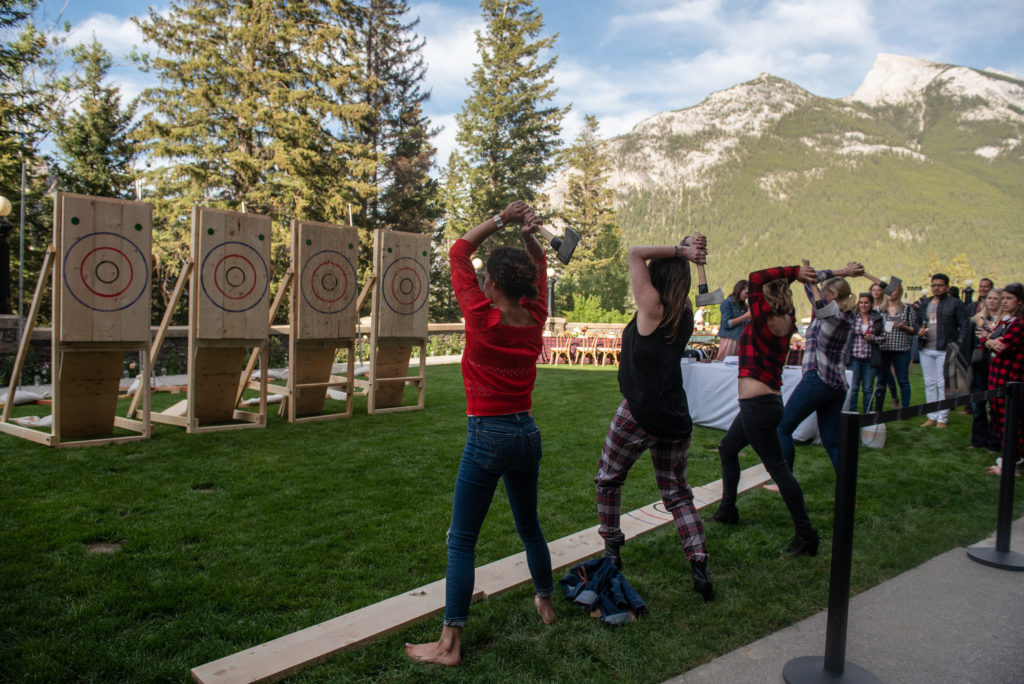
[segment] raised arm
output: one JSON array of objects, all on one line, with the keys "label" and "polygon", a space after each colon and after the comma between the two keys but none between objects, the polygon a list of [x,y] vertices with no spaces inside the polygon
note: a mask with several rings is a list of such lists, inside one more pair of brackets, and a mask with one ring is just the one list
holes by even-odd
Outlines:
[{"label": "raised arm", "polygon": [[651,331],[661,322],[664,312],[659,293],[651,282],[648,260],[658,258],[683,258],[696,263],[706,263],[706,237],[695,235],[684,239],[683,243],[676,245],[646,246],[632,246],[628,252],[628,264],[632,291],[637,304],[638,314],[638,324],[642,330]]},{"label": "raised arm", "polygon": [[477,247],[492,234],[502,229],[505,225],[513,223],[524,223],[528,216],[536,218],[528,205],[523,200],[517,200],[512,202],[503,210],[491,218],[487,219],[466,233],[462,238]]}]

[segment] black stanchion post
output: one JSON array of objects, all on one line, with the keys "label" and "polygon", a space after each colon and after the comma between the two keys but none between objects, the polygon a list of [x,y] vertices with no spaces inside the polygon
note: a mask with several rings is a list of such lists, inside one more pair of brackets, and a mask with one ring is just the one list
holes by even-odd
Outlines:
[{"label": "black stanchion post", "polygon": [[998,509],[996,544],[996,548],[971,548],[966,552],[970,558],[980,563],[1002,569],[1024,571],[1024,555],[1010,550],[1010,541],[1012,533],[1013,509],[1018,436],[1024,408],[1024,383],[1013,383],[1007,386],[1008,392],[1005,402],[1002,460]]},{"label": "black stanchion post", "polygon": [[881,680],[867,670],[845,660],[851,574],[853,536],[856,501],[856,487],[859,453],[860,414],[845,411],[841,417],[835,506],[825,653],[824,657],[808,656],[793,659],[784,666],[783,677],[788,684],[835,684],[839,683],[860,684],[881,684]]}]

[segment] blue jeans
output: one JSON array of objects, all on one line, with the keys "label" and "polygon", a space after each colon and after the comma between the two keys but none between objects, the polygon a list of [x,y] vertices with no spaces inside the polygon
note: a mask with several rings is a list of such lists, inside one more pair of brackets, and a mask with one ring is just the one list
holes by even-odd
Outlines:
[{"label": "blue jeans", "polygon": [[910,407],[911,393],[909,378],[909,370],[912,354],[911,350],[901,351],[886,351],[882,350],[882,361],[881,378],[879,382],[879,387],[889,387],[893,385],[890,365],[895,372],[895,381],[899,388],[900,401],[902,408]]},{"label": "blue jeans", "polygon": [[537,491],[540,461],[542,455],[541,434],[529,412],[497,416],[469,416],[467,438],[456,480],[451,523],[448,532],[445,625],[462,627],[466,625],[475,582],[475,545],[499,480],[503,480],[518,533],[525,546],[527,561],[537,595],[548,596],[553,593],[554,585],[549,549],[539,523],[537,511]]},{"label": "blue jeans", "polygon": [[849,365],[853,375],[849,410],[857,412],[858,398],[858,392],[863,395],[863,408],[862,413],[867,413],[870,409],[871,398],[874,387],[874,381],[877,370],[870,364],[870,358],[862,358],[853,357]]},{"label": "blue jeans", "polygon": [[840,418],[846,393],[844,390],[831,387],[822,381],[815,370],[809,370],[803,377],[785,404],[783,415],[778,427],[778,433],[785,462],[792,472],[795,461],[795,450],[793,434],[802,421],[812,413],[816,413],[819,433],[824,447],[832,462],[834,469],[838,473],[838,454]]}]

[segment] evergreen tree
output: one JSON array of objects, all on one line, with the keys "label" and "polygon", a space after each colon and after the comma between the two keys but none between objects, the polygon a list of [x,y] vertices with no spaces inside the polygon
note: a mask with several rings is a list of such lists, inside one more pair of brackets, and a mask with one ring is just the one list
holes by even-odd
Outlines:
[{"label": "evergreen tree", "polygon": [[617,223],[614,205],[614,193],[608,185],[610,166],[600,147],[598,133],[599,125],[594,115],[586,115],[584,127],[563,157],[569,168],[567,176],[567,192],[558,217],[579,234],[580,242],[561,279],[561,295],[567,299],[567,308],[574,308],[573,297],[581,295],[597,296],[603,310],[622,312],[629,292],[628,271],[621,229]]},{"label": "evergreen tree", "polygon": [[[57,77],[55,52],[62,39],[58,26],[50,30],[51,38],[37,26],[32,14],[37,4],[34,0],[0,0],[0,193],[12,202],[11,222],[17,226],[19,214],[25,215],[24,241],[26,249],[24,261],[18,262],[19,249],[10,249],[10,287],[12,306],[16,306],[15,295],[18,291],[18,273],[22,274],[29,296],[37,281],[45,249],[52,241],[52,209],[50,167],[40,148],[50,130],[64,80]],[[50,314],[48,297],[40,308],[36,323],[47,324]],[[24,167],[25,207],[21,206],[22,171]]]},{"label": "evergreen tree", "polygon": [[314,0],[302,4],[276,0],[190,0],[136,20],[146,39],[159,49],[157,57],[142,56],[143,67],[158,74],[161,84],[142,95],[150,110],[141,123],[139,135],[155,164],[149,175],[154,194],[155,222],[154,248],[158,255],[157,274],[164,296],[168,296],[189,242],[189,207],[196,203],[268,214],[275,219],[274,255],[277,276],[287,267],[289,242],[284,230],[290,217],[343,223],[350,203],[358,204],[373,192],[369,179],[375,163],[364,145],[352,134],[366,107],[354,101],[354,68],[340,49],[355,10],[347,0]]},{"label": "evergreen tree", "polygon": [[116,87],[103,85],[103,81],[112,65],[111,56],[94,37],[91,43],[73,48],[70,53],[81,72],[72,85],[73,90],[81,94],[77,111],[70,111],[57,125],[57,134],[55,140],[62,166],[59,170],[63,189],[70,192],[115,198],[134,198],[134,161],[137,155],[130,131],[136,106],[134,101],[122,109],[119,91]]},{"label": "evergreen tree", "polygon": [[[555,152],[560,144],[561,122],[569,107],[559,108],[549,104],[556,94],[551,73],[558,57],[541,62],[540,53],[553,47],[557,35],[539,38],[543,25],[542,13],[533,6],[532,0],[480,0],[482,14],[486,27],[475,35],[480,60],[468,82],[473,91],[456,117],[458,125],[457,140],[467,156],[472,200],[471,225],[478,223],[516,199],[533,202],[553,169]],[[514,243],[513,230],[496,234],[497,242]]]},{"label": "evergreen tree", "polygon": [[468,166],[464,158],[457,152],[453,152],[442,174],[439,193],[439,204],[441,211],[441,219],[434,230],[434,252],[431,262],[431,286],[430,319],[436,322],[453,322],[459,320],[460,312],[450,280],[449,250],[456,239],[471,228],[468,217],[471,210],[470,192],[467,180]]},{"label": "evergreen tree", "polygon": [[353,14],[355,20],[350,36],[350,56],[357,69],[358,96],[366,113],[359,119],[358,132],[376,161],[371,177],[374,193],[365,201],[363,216],[367,227],[395,229],[413,232],[431,231],[437,218],[436,192],[437,184],[429,175],[435,152],[429,140],[432,133],[428,119],[423,114],[423,106],[430,94],[421,89],[426,69],[422,55],[423,41],[414,33],[419,19],[403,23],[409,9],[406,0],[364,0]]}]

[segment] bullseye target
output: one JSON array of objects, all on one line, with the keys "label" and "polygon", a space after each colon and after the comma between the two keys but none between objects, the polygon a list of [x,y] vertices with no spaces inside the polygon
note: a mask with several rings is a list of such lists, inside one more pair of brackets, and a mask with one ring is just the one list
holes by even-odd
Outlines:
[{"label": "bullseye target", "polygon": [[419,261],[410,257],[400,257],[389,264],[384,273],[381,283],[381,294],[386,305],[395,313],[401,315],[412,315],[419,311],[427,302],[429,291],[429,275],[424,265]]},{"label": "bullseye target", "polygon": [[211,246],[201,261],[200,282],[203,292],[213,305],[225,311],[235,313],[248,311],[262,302],[266,297],[269,286],[269,267],[262,254],[249,244],[237,241],[227,241]]},{"label": "bullseye target", "polygon": [[150,280],[149,261],[142,248],[126,237],[116,233],[100,231],[87,234],[77,239],[65,253],[62,271],[66,292],[87,309],[98,312],[113,312],[127,309],[137,302],[147,291]]},{"label": "bullseye target", "polygon": [[356,291],[357,276],[355,267],[345,255],[335,250],[320,250],[311,256],[303,263],[301,289],[303,300],[314,310],[323,314],[336,314],[345,310],[353,302]]}]

